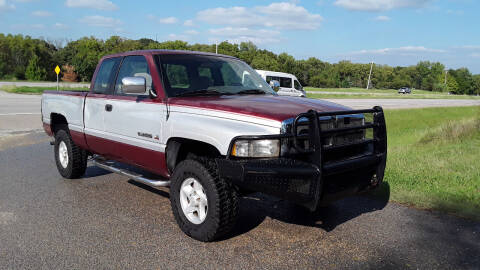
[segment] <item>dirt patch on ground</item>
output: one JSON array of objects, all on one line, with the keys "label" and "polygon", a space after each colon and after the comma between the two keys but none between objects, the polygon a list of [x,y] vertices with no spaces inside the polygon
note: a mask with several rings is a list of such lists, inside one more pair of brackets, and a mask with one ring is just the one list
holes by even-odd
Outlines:
[{"label": "dirt patch on ground", "polygon": [[0,134],[0,151],[15,147],[35,144],[43,142],[47,142],[52,139],[41,131],[32,131],[30,132],[17,132],[6,134]]}]

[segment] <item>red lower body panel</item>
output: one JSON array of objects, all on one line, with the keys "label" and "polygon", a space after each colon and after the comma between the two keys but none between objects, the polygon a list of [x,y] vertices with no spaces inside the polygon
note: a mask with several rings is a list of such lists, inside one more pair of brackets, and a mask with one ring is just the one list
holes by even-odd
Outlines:
[{"label": "red lower body panel", "polygon": [[85,135],[86,141],[88,146],[88,150],[92,152],[106,157],[110,159],[140,167],[148,171],[164,177],[169,177],[169,174],[166,165],[165,153],[118,142],[86,134]]},{"label": "red lower body panel", "polygon": [[47,134],[49,136],[53,136],[53,131],[51,129],[51,125],[49,124],[43,123],[43,128]]},{"label": "red lower body panel", "polygon": [[86,142],[85,134],[81,132],[70,130],[70,134],[74,143],[81,148],[86,149],[88,149],[89,148]]}]

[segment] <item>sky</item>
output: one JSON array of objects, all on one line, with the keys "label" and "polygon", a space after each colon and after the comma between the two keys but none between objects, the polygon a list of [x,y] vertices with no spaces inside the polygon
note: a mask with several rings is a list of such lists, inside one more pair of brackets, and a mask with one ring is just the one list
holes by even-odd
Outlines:
[{"label": "sky", "polygon": [[201,1],[183,0],[169,1],[147,0],[138,1],[116,0],[0,0],[0,33],[28,35],[53,40],[73,40],[85,36],[92,36],[105,39],[115,34],[130,39],[149,38],[160,41],[173,40],[182,40],[192,43],[203,43],[252,41],[260,48],[279,53],[285,52],[300,60],[315,57],[332,63],[344,60],[362,63],[372,62],[394,66],[409,66],[423,60],[442,62],[448,68],[468,67],[474,74],[480,74],[480,20],[478,16],[480,1],[476,0],[317,0],[311,1],[301,0],[280,2],[260,0],[252,1]]}]

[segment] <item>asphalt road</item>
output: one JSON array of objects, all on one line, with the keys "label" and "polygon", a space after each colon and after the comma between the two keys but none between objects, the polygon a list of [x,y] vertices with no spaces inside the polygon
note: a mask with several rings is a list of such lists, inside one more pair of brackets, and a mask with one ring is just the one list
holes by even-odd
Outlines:
[{"label": "asphalt road", "polygon": [[480,100],[450,99],[327,99],[327,100],[357,109],[370,108],[377,105],[381,106],[385,109],[406,109],[417,108],[440,107],[449,107],[472,106],[480,106]]},{"label": "asphalt road", "polygon": [[170,209],[168,189],[153,189],[100,169],[89,167],[84,178],[76,180],[66,180],[60,177],[55,168],[52,150],[47,137],[40,132],[17,138],[17,147],[9,142],[0,153],[0,269],[195,269],[367,269],[371,268],[434,269],[480,269],[480,223],[432,212],[417,210],[388,202],[388,195],[382,199],[364,196],[339,201],[313,215],[285,201],[257,194],[241,200],[241,216],[233,234],[223,240],[212,243],[201,243],[185,236],[176,225]]},{"label": "asphalt road", "polygon": [[[56,87],[57,83],[55,82],[32,82],[18,81],[8,82],[4,81],[0,81],[0,87],[3,86],[17,86],[38,87]],[[58,83],[60,84],[60,85],[65,87],[76,88],[86,88],[90,87],[90,83],[78,83],[62,82]]]}]

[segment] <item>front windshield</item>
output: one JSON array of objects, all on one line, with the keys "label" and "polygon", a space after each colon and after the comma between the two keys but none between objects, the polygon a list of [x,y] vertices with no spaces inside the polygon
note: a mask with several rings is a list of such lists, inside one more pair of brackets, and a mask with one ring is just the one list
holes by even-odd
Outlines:
[{"label": "front windshield", "polygon": [[247,94],[262,94],[277,95],[270,86],[249,66],[243,62],[232,58],[218,56],[187,54],[164,54],[162,55],[157,55],[162,71],[164,86],[169,97],[184,96],[191,94],[205,95],[216,94],[220,95]]}]

